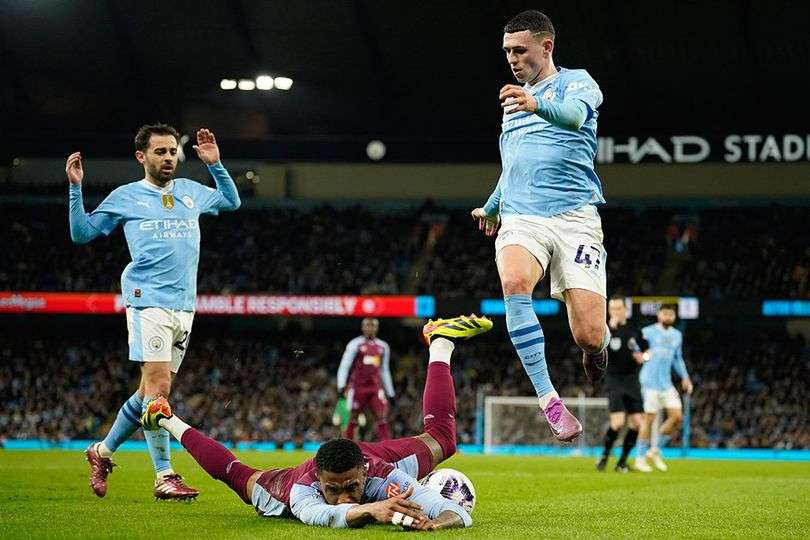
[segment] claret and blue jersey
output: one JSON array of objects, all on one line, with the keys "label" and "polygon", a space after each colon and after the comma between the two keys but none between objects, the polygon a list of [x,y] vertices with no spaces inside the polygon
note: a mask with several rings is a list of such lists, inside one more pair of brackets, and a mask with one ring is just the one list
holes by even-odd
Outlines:
[{"label": "claret and blue jersey", "polygon": [[558,73],[533,85],[524,85],[525,90],[532,94],[539,103],[543,101],[565,106],[586,108],[584,125],[575,130],[555,125],[536,113],[521,112],[503,115],[500,149],[502,162],[502,173],[494,192],[484,207],[488,214],[516,214],[549,217],[588,205],[605,203],[600,180],[593,167],[597,149],[597,128],[598,108],[604,99],[598,85],[585,70],[560,68]]},{"label": "claret and blue jersey", "polygon": [[107,235],[121,223],[132,260],[123,271],[121,279],[122,294],[128,307],[157,307],[189,311],[194,311],[196,296],[196,278],[200,249],[200,234],[199,217],[203,214],[216,214],[221,210],[236,210],[241,204],[234,182],[221,162],[208,167],[218,186],[215,190],[187,178],[175,178],[164,188],[158,188],[144,179],[124,185],[114,190],[96,209],[89,213],[84,212],[80,185],[70,185],[70,218],[71,238],[78,243],[85,243],[102,234]]}]

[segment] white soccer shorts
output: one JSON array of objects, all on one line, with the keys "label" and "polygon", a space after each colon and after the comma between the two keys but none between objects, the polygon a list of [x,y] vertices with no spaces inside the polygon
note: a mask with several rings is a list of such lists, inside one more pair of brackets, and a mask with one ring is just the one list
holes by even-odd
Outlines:
[{"label": "white soccer shorts", "polygon": [[504,215],[495,244],[496,252],[496,260],[503,248],[510,245],[519,245],[529,251],[540,263],[545,275],[550,275],[551,297],[564,302],[563,292],[568,289],[579,288],[592,291],[606,298],[606,260],[607,254],[603,246],[603,235],[600,217],[595,207],[589,204],[578,209],[550,217],[519,215]]},{"label": "white soccer shorts", "polygon": [[177,373],[185,355],[188,345],[195,312],[152,307],[146,308],[127,307],[126,313],[128,332],[129,353],[130,360],[140,362],[170,362],[170,369],[172,373]]},{"label": "white soccer shorts", "polygon": [[642,387],[643,403],[644,413],[654,414],[665,409],[682,409],[682,404],[680,396],[677,390],[673,385],[663,390],[650,389]]}]

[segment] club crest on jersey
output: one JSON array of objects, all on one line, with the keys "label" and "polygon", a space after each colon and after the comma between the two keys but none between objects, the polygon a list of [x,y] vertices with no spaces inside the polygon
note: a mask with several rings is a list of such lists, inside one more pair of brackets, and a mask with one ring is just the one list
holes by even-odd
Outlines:
[{"label": "club crest on jersey", "polygon": [[386,488],[386,492],[385,490],[386,495],[388,498],[396,496],[400,494],[401,492],[401,488],[399,484],[395,483],[390,483]]},{"label": "club crest on jersey", "polygon": [[554,100],[556,94],[554,90],[550,89],[543,93],[542,98],[549,101],[553,101],[553,98]]},{"label": "club crest on jersey", "polygon": [[170,210],[174,208],[174,199],[173,195],[169,194],[165,194],[163,195],[162,196],[162,203],[165,208]]},{"label": "club crest on jersey", "polygon": [[193,200],[190,196],[186,195],[181,198],[182,203],[188,208],[191,209],[194,207],[194,202]]}]

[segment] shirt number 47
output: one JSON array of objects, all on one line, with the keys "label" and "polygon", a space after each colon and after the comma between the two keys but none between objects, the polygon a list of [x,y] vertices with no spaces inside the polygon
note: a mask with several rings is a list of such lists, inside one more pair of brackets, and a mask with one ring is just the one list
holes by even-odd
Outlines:
[{"label": "shirt number 47", "polygon": [[579,245],[574,261],[575,263],[584,265],[584,268],[598,270],[602,261],[602,251],[598,246],[590,245]]}]

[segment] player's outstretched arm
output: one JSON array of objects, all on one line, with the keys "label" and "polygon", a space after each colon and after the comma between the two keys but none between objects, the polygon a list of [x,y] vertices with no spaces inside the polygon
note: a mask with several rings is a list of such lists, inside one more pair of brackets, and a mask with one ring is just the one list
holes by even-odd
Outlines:
[{"label": "player's outstretched arm", "polygon": [[69,220],[71,239],[74,243],[85,244],[98,236],[102,233],[92,225],[89,217],[86,213],[84,207],[81,186],[84,174],[81,153],[75,152],[67,158],[65,170],[69,181]]},{"label": "player's outstretched arm", "polygon": [[559,103],[544,100],[538,100],[523,88],[516,85],[506,85],[501,89],[499,97],[505,113],[510,114],[521,112],[535,113],[555,126],[572,131],[577,131],[582,127],[588,118],[588,105],[579,99],[566,99]]},{"label": "player's outstretched arm", "polygon": [[241,200],[234,182],[227,170],[221,162],[220,157],[220,151],[214,135],[210,130],[203,128],[197,131],[197,144],[193,146],[198,156],[208,168],[215,181],[217,189],[213,193],[214,199],[206,207],[214,210],[237,210],[241,205]]},{"label": "player's outstretched arm", "polygon": [[346,522],[349,527],[361,527],[371,522],[401,524],[405,521],[411,524],[411,528],[420,528],[424,521],[429,521],[418,504],[407,499],[412,495],[414,489],[412,484],[404,493],[376,502],[358,505],[350,508],[346,515]]}]

